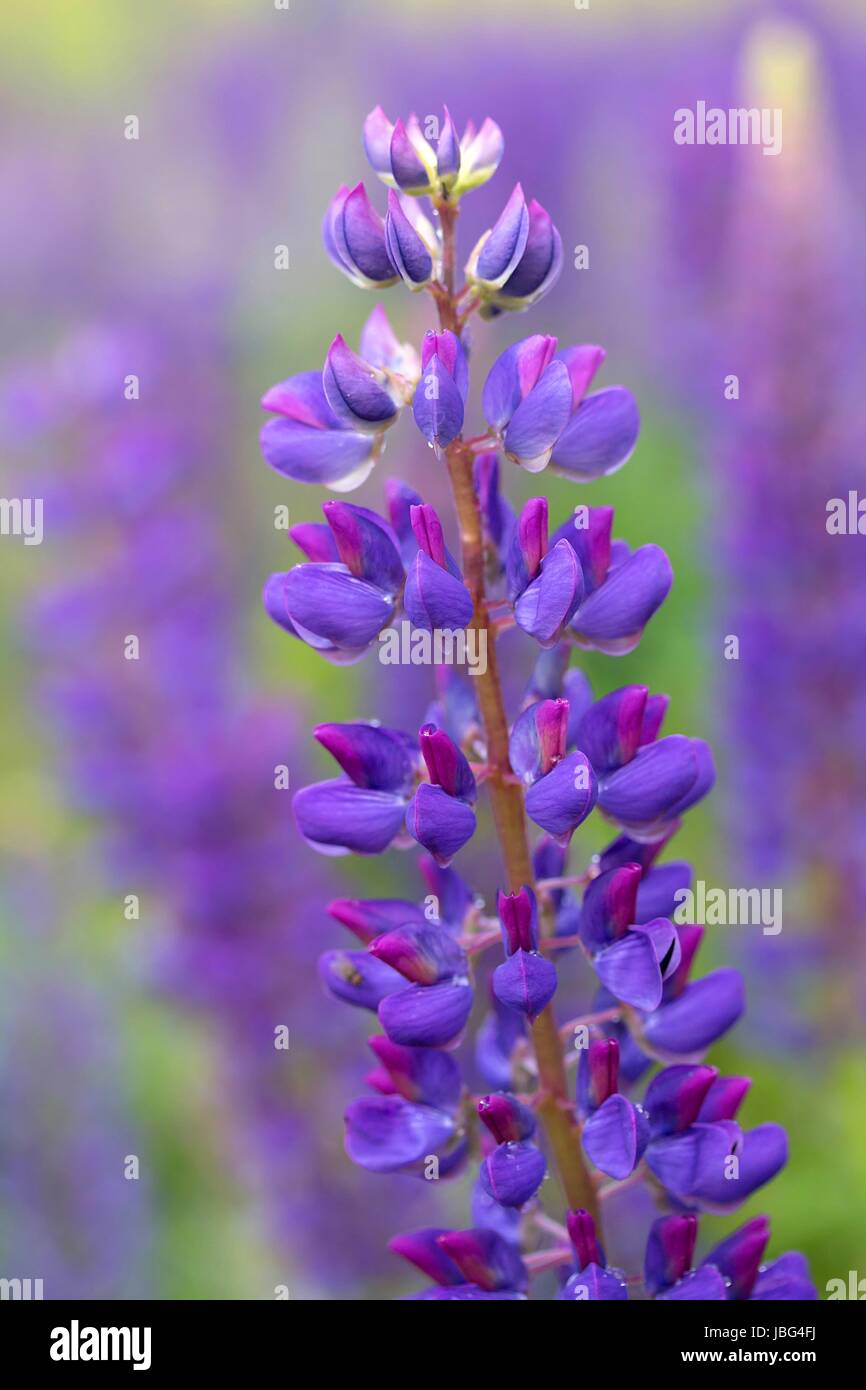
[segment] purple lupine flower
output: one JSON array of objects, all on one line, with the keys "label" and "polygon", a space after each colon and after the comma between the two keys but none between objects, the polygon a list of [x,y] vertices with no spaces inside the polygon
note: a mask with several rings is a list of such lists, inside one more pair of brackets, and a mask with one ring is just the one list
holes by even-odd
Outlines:
[{"label": "purple lupine flower", "polygon": [[353,283],[362,288],[383,288],[397,283],[401,273],[398,265],[390,255],[385,223],[371,204],[363,183],[359,183],[351,190],[343,184],[329,206],[323,223],[322,232],[325,248],[332,261]]},{"label": "purple lupine flower", "polygon": [[483,406],[489,429],[501,441],[506,457],[535,473],[551,465],[555,470],[579,482],[613,473],[629,459],[639,432],[639,415],[632,395],[622,387],[613,387],[586,397],[585,392],[604,355],[600,348],[584,346],[570,348],[557,353],[557,339],[538,335],[513,344],[494,362],[484,387]]},{"label": "purple lupine flower", "polygon": [[458,199],[462,193],[480,186],[494,174],[502,156],[504,145],[499,127],[488,117],[478,132],[470,121],[459,141],[449,111],[443,107],[443,120],[434,122],[435,134],[426,121],[427,134],[413,113],[404,124],[402,118],[393,124],[378,105],[366,118],[364,126],[364,144],[369,162],[378,175],[389,187],[398,188],[415,197],[425,195]]},{"label": "purple lupine flower", "polygon": [[440,250],[432,223],[424,214],[416,201],[390,190],[388,194],[388,209],[385,220],[385,237],[390,258],[408,288],[414,291],[425,289],[441,270]]},{"label": "purple lupine flower", "polygon": [[[454,286],[456,202],[498,142],[487,129],[488,154],[458,147],[451,121],[391,123],[377,107],[364,128],[368,156],[384,182],[414,197],[429,196],[438,225],[436,247],[398,198],[391,198],[386,239],[411,289],[428,282],[441,327],[425,338],[412,412],[452,484],[463,548],[460,568],[447,552],[439,515],[402,483],[387,488],[394,549],[407,575],[402,604],[419,627],[469,618],[495,645],[477,684],[451,673],[428,708],[417,749],[407,736],[375,724],[326,726],[316,732],[343,768],[343,778],[301,790],[294,802],[299,827],[315,849],[377,853],[413,838],[427,848],[433,913],[401,897],[336,901],[331,910],[367,949],[326,953],[320,968],[330,991],[377,1012],[385,1038],[372,1044],[380,1065],[367,1079],[374,1093],[352,1103],[347,1114],[347,1149],[368,1170],[450,1176],[481,1154],[466,1231],[430,1226],[396,1239],[391,1247],[435,1282],[419,1300],[523,1299],[535,1269],[567,1266],[561,1298],[621,1301],[641,1275],[608,1267],[601,1237],[600,1181],[647,1183],[669,1214],[650,1232],[643,1275],[647,1291],[660,1298],[726,1297],[727,1278],[716,1265],[692,1268],[696,1210],[730,1211],[777,1172],[787,1156],[784,1132],[772,1124],[744,1132],[734,1118],[749,1084],[702,1063],[706,1046],[735,1022],[742,1009],[742,979],[731,969],[689,979],[701,930],[669,920],[690,866],[655,863],[686,812],[711,789],[713,757],[702,740],[660,734],[668,699],[631,684],[594,701],[586,676],[567,665],[574,645],[617,655],[633,650],[671,587],[671,566],[660,548],[611,541],[611,508],[581,508],[551,538],[545,498],[531,498],[518,519],[500,493],[499,454],[537,473],[549,464],[571,477],[597,479],[625,463],[638,437],[638,408],[623,387],[586,394],[605,354],[592,344],[557,351],[556,339],[539,334],[512,345],[496,360],[482,391],[488,435],[463,437],[470,369],[463,335],[469,316],[540,296],[557,255],[550,220],[516,188],[498,222],[475,250],[466,286]],[[505,872],[496,896],[499,930],[462,872],[449,866],[475,831],[475,797],[489,786]],[[567,988],[556,962],[581,947],[597,981],[579,1060],[575,1101],[568,1093],[563,1037],[553,1009]],[[548,1163],[555,1161],[567,1188],[584,1197],[568,1216],[568,1240],[523,1261],[523,1225],[531,1229]],[[497,635],[515,625],[539,652],[521,704],[513,711],[498,673]],[[596,809],[623,832],[579,874],[569,874],[570,840]],[[380,426],[389,411],[338,353],[351,387],[339,416],[357,429]],[[475,980],[488,1009],[471,1038],[477,1069],[495,1091],[472,1104],[457,1062],[475,1001]],[[334,563],[327,538],[319,530],[302,536],[315,564]],[[502,937],[505,960],[485,972],[481,958]]]},{"label": "purple lupine flower", "polygon": [[521,185],[517,184],[495,226],[483,234],[473,251],[466,266],[467,281],[483,303],[482,316],[491,317],[504,310],[526,310],[539,301],[554,285],[562,269],[562,245],[559,233],[545,209],[534,199],[527,205]]},{"label": "purple lupine flower", "polygon": [[440,333],[428,331],[423,340],[421,355],[421,376],[415,392],[413,410],[416,424],[429,443],[437,448],[444,448],[455,439],[462,429],[465,403],[468,387],[468,362],[462,345],[453,332],[447,330]]}]

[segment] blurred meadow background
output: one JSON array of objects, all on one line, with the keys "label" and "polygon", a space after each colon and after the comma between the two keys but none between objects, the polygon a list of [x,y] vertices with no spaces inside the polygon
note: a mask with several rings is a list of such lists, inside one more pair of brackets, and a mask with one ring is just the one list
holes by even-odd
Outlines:
[{"label": "blurred meadow background", "polygon": [[[417,725],[431,690],[374,662],[337,670],[267,621],[259,601],[263,579],[296,559],[273,509],[287,503],[293,523],[317,518],[326,494],[269,473],[258,452],[259,397],[274,381],[319,364],[338,329],[352,343],[375,301],[343,281],[320,247],[321,214],[340,182],[376,184],[362,155],[361,121],[376,103],[393,116],[450,107],[459,126],[490,114],[503,128],[507,151],[497,178],[468,200],[459,235],[466,255],[517,180],[552,213],[568,253],[558,290],[530,314],[474,328],[475,382],[506,343],[537,330],[608,348],[603,384],[627,383],[642,405],[642,439],[627,469],[585,489],[544,477],[556,524],[579,500],[616,506],[615,534],[666,548],[677,576],[671,597],[632,656],[585,660],[597,694],[635,680],[672,695],[668,728],[710,738],[721,772],[715,794],[689,818],[675,848],[709,884],[784,888],[784,931],[772,938],[751,927],[710,928],[702,966],[734,961],[747,973],[748,1014],[711,1060],[754,1077],[746,1121],[780,1120],[791,1134],[789,1167],[745,1209],[772,1215],[774,1255],[794,1246],[809,1254],[817,1286],[866,1267],[866,933],[866,540],[825,532],[826,500],[866,492],[863,402],[866,16],[860,3],[747,3],[526,0],[292,0],[287,12],[264,0],[8,2],[0,10],[3,217],[0,418],[3,496],[44,498],[44,543],[1,536],[0,921],[0,1276],[44,1278],[46,1297],[249,1298],[385,1298],[415,1286],[384,1246],[395,1228],[430,1222],[424,1185],[361,1173],[342,1154],[342,1109],[362,1085],[368,1022],[321,996],[315,960],[341,936],[323,909],[332,897],[418,894],[410,856],[322,861],[297,839],[272,769],[285,762],[295,786],[328,772],[308,732],[312,723],[361,716]],[[697,103],[782,108],[784,149],[675,145],[673,112]],[[446,489],[410,420],[399,422],[384,461],[353,500],[380,508],[386,470],[443,504]],[[401,337],[420,341],[430,308],[393,290],[383,297]],[[594,822],[576,838],[572,865],[599,847]],[[457,1183],[440,1200],[459,1223],[466,1194]],[[529,496],[528,478],[507,477],[512,503]],[[740,660],[724,659],[727,635],[740,636]],[[278,1024],[289,1028],[289,1051],[273,1049]],[[289,247],[289,269],[274,269],[276,246]],[[137,663],[123,655],[130,634],[141,640]],[[576,247],[588,247],[589,268],[571,267]],[[123,138],[128,115],[139,117],[139,139]],[[138,400],[123,395],[130,373],[141,380]],[[725,399],[728,375],[740,377],[739,399]],[[703,1222],[708,1242],[733,1223]]]}]

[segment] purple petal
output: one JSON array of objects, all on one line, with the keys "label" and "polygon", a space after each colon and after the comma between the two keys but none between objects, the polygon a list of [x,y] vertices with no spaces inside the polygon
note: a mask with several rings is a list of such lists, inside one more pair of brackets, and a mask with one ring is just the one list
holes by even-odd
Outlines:
[{"label": "purple petal", "polygon": [[493,990],[501,1003],[526,1015],[531,1021],[540,1014],[554,996],[557,985],[557,973],[554,964],[539,954],[518,949],[493,972]]},{"label": "purple petal", "polygon": [[379,304],[372,311],[361,330],[359,342],[360,357],[374,368],[404,376],[408,380],[416,380],[419,369],[418,356],[414,348],[399,341],[389,321],[383,306]]},{"label": "purple petal", "polygon": [[526,1290],[528,1275],[520,1255],[511,1243],[490,1228],[474,1228],[466,1231],[454,1231],[439,1237],[439,1245],[460,1269],[467,1280],[488,1292],[509,1289],[519,1291]]},{"label": "purple petal", "polygon": [[[392,174],[398,186],[408,193],[423,194],[430,188],[430,172],[422,160],[406,126],[399,118],[393,129],[390,147],[390,162]],[[430,153],[432,159],[432,149]]]},{"label": "purple petal", "polygon": [[442,1047],[454,1042],[462,1033],[472,1008],[473,992],[469,983],[450,982],[429,986],[413,985],[382,1000],[379,1010],[380,1022],[391,1040],[407,1046]]},{"label": "purple petal", "polygon": [[580,825],[591,812],[597,798],[597,784],[589,762],[581,752],[570,754],[531,787],[526,796],[526,810],[533,821],[559,842],[567,842],[576,827]]},{"label": "purple petal", "polygon": [[299,831],[311,846],[325,853],[353,852],[363,854],[377,854],[383,852],[402,828],[406,802],[397,794],[358,787],[347,781],[337,780],[322,782],[306,787],[297,793],[293,801],[293,808]]},{"label": "purple petal", "polygon": [[638,644],[643,628],[667,596],[673,581],[673,573],[666,553],[659,546],[648,545],[642,547],[610,571],[606,579],[581,605],[571,625],[581,642],[613,655],[627,654]]},{"label": "purple petal", "polygon": [[300,425],[324,431],[343,428],[329,406],[324,391],[320,372],[311,371],[298,374],[271,387],[262,398],[261,404],[264,409],[273,411]]},{"label": "purple petal", "polygon": [[628,863],[602,873],[590,882],[585,891],[582,903],[579,930],[584,945],[593,952],[624,936],[629,927],[635,920],[634,911],[641,871],[640,864]]},{"label": "purple petal", "polygon": [[454,1120],[442,1111],[429,1106],[411,1104],[400,1097],[375,1096],[358,1099],[348,1106],[345,1116],[345,1148],[352,1161],[372,1172],[392,1172],[422,1164],[425,1159],[447,1144],[455,1133]]},{"label": "purple petal", "polygon": [[420,550],[408,570],[403,599],[404,608],[414,627],[428,631],[452,631],[464,629],[471,621],[473,612],[472,598],[463,582],[436,564],[424,551]]},{"label": "purple petal", "polygon": [[678,1133],[687,1129],[697,1120],[701,1105],[717,1075],[715,1068],[699,1065],[673,1065],[656,1074],[649,1084],[645,1097],[644,1104],[650,1118],[653,1136]]},{"label": "purple petal", "polygon": [[427,247],[402,208],[398,195],[393,190],[388,193],[388,211],[385,223],[385,232],[388,254],[403,280],[412,289],[421,288],[429,282],[433,273],[433,261]]},{"label": "purple petal", "polygon": [[363,129],[363,141],[367,158],[376,173],[391,180],[390,148],[394,127],[378,104],[366,117]]},{"label": "purple petal", "polygon": [[724,1122],[719,1124],[694,1126],[701,1136],[695,1175],[689,1194],[716,1212],[737,1206],[778,1173],[787,1161],[788,1153],[787,1136],[783,1128],[776,1124],[765,1124],[743,1134],[741,1144],[738,1148],[739,1172],[737,1177],[726,1177],[725,1160],[730,1150],[721,1139],[721,1132],[725,1126]]},{"label": "purple petal", "polygon": [[531,1138],[536,1129],[536,1120],[532,1111],[514,1096],[509,1093],[500,1092],[482,1097],[477,1103],[476,1109],[481,1119],[498,1144],[517,1142]]},{"label": "purple petal", "polygon": [[550,458],[553,447],[568,419],[571,400],[571,386],[566,368],[561,362],[552,361],[537,384],[517,407],[505,431],[504,444],[506,454],[531,472],[537,472],[544,468]]},{"label": "purple petal", "polygon": [[727,1299],[727,1290],[724,1279],[717,1269],[710,1265],[704,1265],[699,1269],[686,1274],[678,1283],[656,1296],[659,1301],[699,1300],[704,1301],[721,1301]]},{"label": "purple petal", "polygon": [[383,220],[371,204],[363,184],[359,183],[343,201],[341,213],[332,225],[332,230],[338,250],[347,264],[369,283],[380,285],[392,284],[396,278],[395,267],[388,253]]},{"label": "purple petal", "polygon": [[689,790],[671,809],[670,814],[678,816],[705,796],[712,788],[715,782],[716,774],[712,753],[709,747],[703,740],[693,738],[691,742],[697,765],[697,777]]},{"label": "purple petal", "polygon": [[340,491],[349,490],[360,485],[373,467],[374,439],[341,427],[323,429],[303,425],[283,417],[267,421],[260,432],[261,451],[266,462],[278,472],[298,482],[328,486]]},{"label": "purple petal", "polygon": [[602,983],[616,999],[645,1011],[656,1009],[662,998],[662,976],[652,941],[642,933],[628,932],[624,937],[601,950],[594,958],[593,965]]},{"label": "purple petal", "polygon": [[398,1093],[408,1100],[455,1113],[459,1105],[462,1089],[462,1080],[459,1065],[451,1054],[430,1048],[402,1047],[383,1035],[376,1035],[368,1040],[369,1046],[393,1083]]},{"label": "purple petal", "polygon": [[517,265],[526,247],[530,224],[530,217],[521,185],[517,183],[499,218],[483,244],[475,267],[474,278],[492,288],[499,288],[512,273]]},{"label": "purple petal", "polygon": [[567,1211],[566,1221],[569,1237],[575,1252],[575,1261],[578,1273],[591,1264],[603,1266],[605,1262],[602,1250],[597,1237],[595,1223],[590,1213],[582,1208]]},{"label": "purple petal", "polygon": [[628,1290],[625,1281],[614,1271],[605,1269],[593,1263],[588,1265],[579,1273],[573,1275],[568,1279],[559,1296],[560,1300],[579,1301],[628,1301]]},{"label": "purple petal", "polygon": [[711,1123],[721,1120],[734,1119],[751,1085],[750,1078],[739,1076],[719,1076],[714,1081],[703,1101],[698,1117],[701,1122]]},{"label": "purple petal", "polygon": [[446,105],[443,109],[443,120],[436,146],[437,170],[439,177],[447,188],[452,186],[460,170],[461,154],[459,138],[451,116]]},{"label": "purple petal", "polygon": [[697,1234],[697,1218],[693,1215],[675,1214],[659,1218],[652,1224],[648,1236],[644,1267],[644,1283],[649,1293],[656,1295],[675,1284],[691,1269]]},{"label": "purple petal", "polygon": [[424,367],[413,399],[413,413],[417,426],[428,442],[444,449],[459,434],[463,426],[464,402],[457,385],[438,357],[434,355]]},{"label": "purple petal", "polygon": [[397,415],[397,408],[391,396],[378,381],[374,369],[349,348],[342,336],[338,334],[328,350],[322,376],[324,392],[333,411],[345,427],[365,433],[374,433],[382,430],[392,423]]},{"label": "purple petal", "polygon": [[500,890],[497,895],[497,907],[503,931],[503,940],[506,954],[510,955],[521,949],[528,952],[535,951],[538,945],[537,901],[533,890],[524,886],[516,893],[506,894]]},{"label": "purple petal", "polygon": [[633,922],[644,923],[656,917],[672,917],[679,903],[678,892],[689,887],[692,879],[692,866],[682,860],[654,867],[642,880],[638,888],[636,908]]},{"label": "purple petal", "polygon": [[414,1265],[424,1274],[441,1286],[460,1285],[463,1281],[463,1277],[457,1267],[438,1244],[438,1237],[448,1232],[443,1228],[426,1228],[416,1232],[399,1234],[388,1241],[388,1249]]},{"label": "purple petal", "polygon": [[751,1295],[752,1301],[816,1301],[819,1296],[810,1276],[808,1262],[800,1252],[793,1251],[785,1254],[769,1264],[759,1273]]},{"label": "purple petal", "polygon": [[561,540],[544,559],[540,575],[531,582],[517,601],[514,611],[517,624],[543,646],[550,647],[556,643],[563,628],[570,620],[583,597],[583,577],[575,552],[567,542]]},{"label": "purple petal", "polygon": [[335,759],[343,770],[357,786],[389,791],[408,791],[414,776],[416,760],[412,743],[408,736],[399,731],[376,725],[357,722],[321,724],[314,728],[314,737]]},{"label": "purple petal", "polygon": [[577,745],[586,753],[599,776],[609,773],[631,761],[640,746],[642,725],[648,691],[646,686],[632,685],[614,691],[593,704],[583,717],[577,730]]},{"label": "purple petal", "polygon": [[484,120],[480,129],[477,133],[468,126],[461,142],[461,168],[459,182],[459,191],[466,191],[487,181],[497,169],[504,151],[504,141],[500,127],[489,117]]},{"label": "purple petal", "polygon": [[429,723],[421,728],[419,735],[420,748],[432,783],[442,788],[450,796],[474,803],[477,793],[475,778],[464,754],[444,731]]},{"label": "purple petal", "polygon": [[361,941],[367,944],[381,934],[413,920],[424,920],[422,908],[417,904],[407,900],[389,899],[335,899],[328,904],[326,910],[330,916],[353,932]]},{"label": "purple petal", "polygon": [[593,1039],[588,1048],[581,1050],[578,1064],[577,1091],[578,1112],[584,1117],[595,1111],[612,1095],[618,1091],[619,1065],[619,1044],[616,1038]]},{"label": "purple petal", "polygon": [[463,801],[450,796],[440,787],[422,783],[406,811],[406,828],[415,840],[426,848],[438,863],[446,866],[474,834],[476,822],[473,810]]},{"label": "purple petal", "polygon": [[583,344],[569,347],[560,351],[556,356],[566,364],[572,386],[573,400],[573,408],[575,411],[584,398],[591,383],[606,357],[606,350],[597,345]]},{"label": "purple petal", "polygon": [[389,965],[412,983],[423,985],[432,985],[467,971],[466,954],[442,925],[408,923],[377,937],[370,945],[370,953]]},{"label": "purple petal", "polygon": [[513,772],[527,783],[534,782],[551,770],[565,755],[569,709],[567,701],[560,699],[539,701],[525,709],[514,722],[509,739],[509,758]]},{"label": "purple petal", "polygon": [[292,540],[304,554],[309,561],[320,563],[340,563],[340,558],[332,531],[327,525],[320,523],[300,523],[289,528],[289,534]]},{"label": "purple petal", "polygon": [[335,540],[339,558],[352,575],[370,582],[389,595],[397,594],[402,586],[404,573],[396,536],[389,524],[371,510],[341,501],[333,500],[324,503],[322,509]]},{"label": "purple petal", "polygon": [[330,992],[343,1002],[375,1011],[386,996],[405,989],[405,982],[402,976],[385,964],[374,959],[365,952],[332,950],[321,955],[319,962],[320,978]]},{"label": "purple petal", "polygon": [[588,507],[580,505],[576,508],[573,516],[557,530],[551,541],[552,545],[561,539],[567,539],[576,552],[583,571],[585,592],[588,596],[603,583],[610,569],[612,545],[611,533],[615,509],[608,507]]},{"label": "purple petal", "polygon": [[636,444],[640,427],[640,419],[637,404],[631,393],[622,387],[611,387],[584,398],[557,440],[551,460],[552,469],[573,480],[590,481],[617,471],[630,457]]},{"label": "purple petal", "polygon": [[641,748],[631,762],[615,771],[601,782],[598,803],[607,814],[625,826],[651,825],[670,813],[671,809],[693,786],[698,774],[698,762],[692,741],[680,735],[672,735],[654,744]]},{"label": "purple petal", "polygon": [[483,1187],[501,1205],[509,1207],[521,1207],[536,1193],[544,1178],[547,1166],[543,1153],[530,1141],[504,1143],[498,1146],[481,1165],[480,1180]]},{"label": "purple petal", "polygon": [[561,271],[562,263],[562,245],[560,236],[550,216],[538,202],[532,199],[527,208],[529,220],[528,232],[523,252],[512,273],[501,286],[501,293],[495,297],[494,302],[506,300],[526,300],[533,304],[551,289]]},{"label": "purple petal", "polygon": [[722,968],[688,985],[678,997],[668,1002],[643,1023],[643,1036],[652,1050],[661,1056],[686,1056],[699,1055],[714,1041],[729,1029],[741,1015],[745,1006],[743,978],[735,968]]},{"label": "purple petal", "polygon": [[484,417],[494,431],[504,430],[520,404],[538,382],[551,360],[556,349],[556,338],[535,335],[511,345],[497,358],[486,379],[482,394]]},{"label": "purple petal", "polygon": [[709,1253],[703,1263],[715,1266],[730,1284],[729,1297],[736,1300],[748,1299],[754,1286],[765,1250],[770,1238],[770,1225],[768,1216],[760,1215],[749,1221],[718,1244]]},{"label": "purple petal", "polygon": [[312,647],[323,649],[331,645],[349,652],[362,652],[390,622],[394,615],[395,605],[378,586],[356,578],[347,572],[343,566],[304,564],[296,567],[282,578],[281,595],[283,609],[297,634]]}]

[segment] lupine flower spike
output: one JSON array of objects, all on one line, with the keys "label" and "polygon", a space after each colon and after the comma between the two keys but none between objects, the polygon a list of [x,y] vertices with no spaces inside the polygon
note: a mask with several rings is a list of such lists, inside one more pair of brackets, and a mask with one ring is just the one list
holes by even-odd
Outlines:
[{"label": "lupine flower spike", "polygon": [[[562,260],[561,238],[549,213],[517,184],[467,259],[465,285],[454,285],[459,200],[493,176],[504,152],[500,128],[489,119],[459,135],[450,113],[391,119],[377,106],[363,126],[366,157],[388,191],[380,213],[361,184],[341,187],[324,218],[325,251],[355,285],[378,290],[402,283],[436,311],[418,348],[402,343],[379,304],[368,319],[357,352],[337,333],[321,370],[290,378],[266,393],[262,448],[268,463],[293,479],[347,492],[368,477],[405,406],[450,484],[462,543],[459,559],[448,546],[451,518],[394,477],[386,480],[384,513],[337,499],[324,503],[324,521],[292,528],[302,561],[267,581],[264,606],[275,623],[334,663],[356,662],[396,622],[424,635],[472,631],[492,644],[494,657],[467,682],[448,672],[422,718],[402,729],[367,721],[319,725],[314,734],[340,773],[296,792],[293,811],[300,835],[318,853],[374,855],[421,847],[426,894],[334,901],[328,911],[355,939],[323,954],[319,972],[329,994],[372,1015],[374,1068],[344,1115],[348,1157],[372,1173],[473,1180],[464,1229],[433,1225],[393,1237],[389,1246],[429,1282],[411,1297],[423,1300],[525,1300],[537,1270],[557,1268],[562,1300],[797,1299],[817,1297],[803,1258],[794,1252],[763,1263],[770,1232],[766,1217],[752,1218],[702,1254],[700,1214],[733,1212],[782,1168],[788,1153],[784,1130],[770,1122],[747,1128],[737,1119],[750,1079],[720,1075],[705,1055],[745,1009],[742,978],[733,968],[694,973],[702,928],[672,920],[680,892],[692,881],[688,863],[660,858],[686,815],[714,787],[714,757],[704,740],[664,731],[669,697],[611,679],[597,697],[571,656],[590,649],[612,658],[635,650],[668,597],[674,574],[662,548],[615,539],[611,507],[581,505],[555,518],[541,492],[514,514],[501,487],[507,468],[594,482],[623,466],[636,450],[641,420],[626,387],[594,384],[605,363],[605,349],[536,333],[506,345],[473,398],[466,322],[532,308],[554,288]],[[600,1196],[624,1183],[645,1183],[660,1212],[641,1232],[643,1267],[625,1270],[609,1263]],[[536,655],[525,697],[509,709],[500,680],[497,636],[508,625]],[[461,859],[490,800],[501,861],[495,883],[466,882]],[[600,847],[589,863],[568,864],[575,830],[592,824]],[[557,964],[577,950],[594,985],[580,996]],[[486,431],[468,438],[464,422],[474,409]]]}]

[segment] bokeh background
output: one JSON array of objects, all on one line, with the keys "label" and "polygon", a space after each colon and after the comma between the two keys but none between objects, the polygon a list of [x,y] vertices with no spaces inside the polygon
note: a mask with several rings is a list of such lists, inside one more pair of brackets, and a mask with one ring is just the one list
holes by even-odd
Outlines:
[{"label": "bokeh background", "polygon": [[[0,1275],[44,1278],[46,1297],[251,1298],[385,1298],[414,1286],[384,1247],[395,1227],[429,1221],[428,1190],[353,1170],[342,1150],[342,1110],[363,1081],[368,1024],[320,995],[315,959],[340,937],[323,906],[333,896],[418,894],[409,855],[378,862],[322,861],[297,841],[272,769],[284,762],[297,786],[324,768],[306,731],[315,721],[360,716],[412,723],[431,694],[369,663],[336,671],[267,622],[258,599],[265,575],[293,562],[273,508],[287,503],[293,522],[314,518],[326,494],[271,475],[258,454],[259,396],[273,381],[318,364],[338,328],[352,342],[374,302],[339,277],[319,245],[320,216],[337,185],[367,176],[359,129],[370,107],[498,119],[508,146],[498,178],[465,203],[463,250],[493,221],[516,178],[551,211],[567,247],[588,246],[589,268],[565,267],[557,292],[527,316],[475,330],[479,374],[506,343],[532,330],[607,346],[605,377],[637,392],[645,422],[637,455],[619,475],[583,490],[546,479],[554,516],[582,500],[616,505],[616,535],[665,546],[677,572],[673,594],[631,657],[586,661],[598,694],[632,679],[671,693],[670,727],[712,739],[720,785],[677,840],[707,883],[783,888],[784,931],[771,939],[748,927],[711,929],[704,964],[735,960],[747,973],[749,1014],[712,1060],[755,1077],[746,1121],[781,1120],[792,1136],[788,1169],[747,1207],[773,1217],[773,1252],[805,1249],[818,1284],[866,1267],[866,937],[866,538],[826,535],[826,501],[866,489],[863,389],[866,17],[860,4],[597,0],[581,11],[568,0],[290,0],[156,0],[150,4],[9,0],[0,11],[3,221],[0,422],[3,496],[42,496],[46,531],[40,547],[2,536],[0,857],[3,871],[0,1091]],[[674,145],[673,111],[697,103],[782,107],[784,151]],[[438,502],[446,495],[431,456],[405,420],[389,443],[387,464]],[[421,338],[429,309],[393,289],[386,304],[404,337]],[[459,1223],[466,1195],[457,1184],[440,1201]],[[355,500],[381,505],[381,466]],[[289,1028],[289,1051],[273,1049],[278,1024]],[[740,660],[723,656],[729,634],[740,637]],[[140,139],[123,138],[128,115],[139,117]],[[724,398],[727,375],[740,377],[739,399]],[[289,270],[273,266],[279,244],[289,246]],[[138,401],[123,395],[130,373],[141,381]],[[139,637],[139,661],[124,656],[128,636]]]}]

